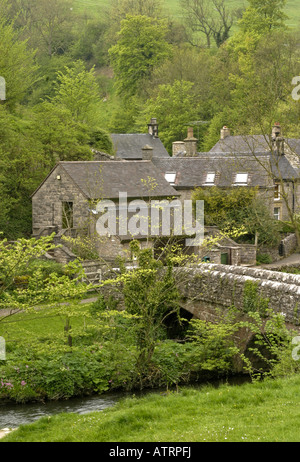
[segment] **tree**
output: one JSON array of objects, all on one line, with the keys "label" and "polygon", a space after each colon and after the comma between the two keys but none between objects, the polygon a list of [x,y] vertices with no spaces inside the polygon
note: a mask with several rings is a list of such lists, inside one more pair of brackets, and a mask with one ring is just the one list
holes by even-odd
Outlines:
[{"label": "tree", "polygon": [[193,89],[193,83],[188,81],[180,80],[175,80],[173,84],[164,84],[158,86],[156,94],[147,100],[145,106],[146,108],[140,117],[144,127],[146,122],[154,113],[160,122],[160,130],[159,135],[162,141],[170,153],[172,152],[172,142],[186,138],[187,126],[191,121],[197,120],[200,103]]},{"label": "tree", "polygon": [[65,52],[70,40],[69,36],[71,27],[73,14],[72,0],[20,0],[15,11],[19,25],[25,29],[33,49],[38,47],[40,54],[46,53],[50,58],[55,54],[62,54]]},{"label": "tree", "polygon": [[122,20],[126,19],[126,15],[135,16],[146,16],[152,18],[161,18],[162,14],[162,9],[161,0],[111,0],[109,9],[107,12],[107,16],[108,16],[106,21],[109,25],[108,30],[106,35],[109,43],[115,44],[117,39],[117,34],[121,27]]},{"label": "tree", "polygon": [[31,129],[41,145],[40,147],[43,153],[43,164],[48,167],[48,172],[58,161],[92,160],[92,152],[89,145],[90,139],[90,132],[89,127],[85,124],[75,121],[72,116],[72,112],[68,108],[46,101],[35,107],[32,116],[32,124]]},{"label": "tree", "polygon": [[229,34],[234,22],[236,12],[227,8],[224,0],[181,0],[181,5],[185,13],[185,20],[188,27],[193,33],[200,32],[204,34],[206,38],[207,46],[209,49],[211,46],[212,37],[219,48],[229,37]]},{"label": "tree", "polygon": [[283,10],[286,4],[286,0],[248,0],[249,6],[245,11],[239,23],[242,32],[254,32],[260,34],[260,35],[275,29],[281,29],[285,27],[284,21],[288,18],[287,17]]},{"label": "tree", "polygon": [[255,188],[236,188],[233,190],[225,190],[215,187],[207,189],[197,188],[193,195],[193,200],[203,200],[205,212],[205,224],[209,226],[217,226],[223,232],[230,236],[235,237],[236,232],[240,233],[240,237],[245,235],[252,240],[258,235],[261,244],[268,244],[270,245],[277,244],[279,239],[279,226],[278,222],[274,220],[266,203],[259,197]]},{"label": "tree", "polygon": [[57,78],[55,96],[50,99],[51,103],[67,109],[69,110],[74,121],[84,123],[90,123],[95,120],[95,113],[99,99],[99,89],[96,81],[94,68],[87,71],[83,62],[79,60],[74,63],[72,67],[66,66],[64,70],[57,73]]},{"label": "tree", "polygon": [[171,53],[171,47],[165,40],[167,30],[165,22],[145,16],[132,16],[128,15],[121,23],[121,29],[118,35],[118,40],[117,44],[111,47],[109,51],[112,65],[115,75],[116,86],[118,94],[124,98],[135,95],[137,92],[141,92],[143,82],[149,78],[154,68],[163,62]]},{"label": "tree", "polygon": [[[56,246],[52,242],[53,236],[39,238],[39,240],[22,238],[10,245],[6,239],[0,240],[0,309],[9,309],[10,311],[4,316],[0,317],[0,322],[20,311],[34,309],[40,304],[46,302],[51,303],[59,301],[63,298],[78,298],[87,292],[87,285],[80,282],[82,278],[82,268],[77,264],[73,262],[65,268],[66,274],[62,276],[55,273],[51,274],[45,279],[40,271],[37,270],[29,280],[26,288],[15,288],[16,277],[25,272],[31,262],[44,256],[46,252],[53,250]],[[66,272],[74,276],[69,277]]]},{"label": "tree", "polygon": [[37,66],[34,61],[34,51],[28,50],[26,41],[19,40],[19,34],[14,29],[13,24],[8,24],[5,18],[1,17],[0,20],[0,34],[1,38],[0,45],[0,75],[6,80],[6,104],[9,108],[13,108],[18,103],[22,102],[26,94],[33,85],[35,81],[36,77]]}]

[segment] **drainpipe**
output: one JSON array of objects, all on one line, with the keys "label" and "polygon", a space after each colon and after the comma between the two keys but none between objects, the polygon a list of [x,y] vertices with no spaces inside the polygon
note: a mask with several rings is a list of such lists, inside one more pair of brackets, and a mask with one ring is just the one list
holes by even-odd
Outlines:
[{"label": "drainpipe", "polygon": [[293,190],[293,196],[292,205],[293,215],[295,212],[295,185],[294,180],[292,180]]}]

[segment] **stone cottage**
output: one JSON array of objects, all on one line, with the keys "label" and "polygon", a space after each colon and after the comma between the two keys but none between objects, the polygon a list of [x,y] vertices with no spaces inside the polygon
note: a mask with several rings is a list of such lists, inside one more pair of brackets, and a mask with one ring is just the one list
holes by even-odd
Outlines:
[{"label": "stone cottage", "polygon": [[[32,195],[32,206],[33,236],[37,237],[55,232],[57,236],[68,235],[74,236],[83,235],[95,236],[98,213],[97,206],[101,203],[105,204],[109,201],[108,206],[115,206],[117,227],[119,218],[119,206],[120,193],[126,194],[128,202],[142,200],[146,203],[150,200],[159,200],[175,198],[179,195],[163,176],[151,161],[107,161],[94,161],[60,162],[56,165],[42,183]],[[102,257],[112,259],[123,254],[128,247],[128,242],[132,239],[132,235],[117,232],[113,236],[109,231],[96,240]],[[151,245],[147,234],[135,237],[140,240],[142,246]]]}]

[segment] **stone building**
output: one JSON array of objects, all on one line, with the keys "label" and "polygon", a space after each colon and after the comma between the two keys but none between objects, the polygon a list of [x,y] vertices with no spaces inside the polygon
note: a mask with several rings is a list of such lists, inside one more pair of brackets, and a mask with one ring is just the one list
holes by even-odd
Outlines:
[{"label": "stone building", "polygon": [[[106,198],[116,203],[120,192],[126,192],[128,200],[178,198],[182,201],[190,199],[195,187],[210,188],[214,186],[224,189],[239,187],[255,187],[276,218],[284,220],[288,219],[288,208],[297,213],[300,196],[300,161],[300,139],[283,139],[280,126],[275,123],[271,136],[232,136],[228,127],[223,127],[218,143],[208,152],[198,152],[196,139],[192,127],[188,129],[187,136],[184,140],[173,143],[173,155],[169,156],[158,136],[158,126],[156,118],[150,120],[147,134],[111,134],[116,153],[115,158],[102,153],[94,152],[96,160],[83,162],[59,162],[53,169],[32,196],[33,236],[39,236],[53,232],[60,236],[67,230],[75,235],[83,231],[90,234],[95,233],[95,205]],[[256,246],[242,246],[229,239],[222,238],[211,250],[203,250],[203,258],[214,263],[227,263],[235,265],[255,264]],[[120,235],[103,238],[98,252],[105,257],[114,257],[128,250],[128,244],[133,237],[129,235]],[[151,239],[140,237],[141,246],[152,246]],[[216,236],[216,229],[206,228],[206,235]],[[201,250],[193,249],[202,255]]]},{"label": "stone building", "polygon": [[291,213],[299,213],[300,208],[300,139],[284,138],[280,124],[276,123],[273,127],[271,135],[262,135],[232,136],[229,129],[225,126],[221,131],[221,138],[209,152],[210,155],[225,159],[229,156],[233,157],[242,165],[244,165],[244,172],[247,173],[247,163],[243,164],[243,158],[251,158],[256,162],[258,171],[262,166],[265,172],[266,187],[271,188],[268,198],[268,202],[271,212],[276,220],[290,220]]},{"label": "stone building", "polygon": [[[60,237],[67,234],[73,236],[82,235],[96,236],[97,204],[110,202],[107,206],[114,206],[117,214],[116,221],[118,226],[119,214],[119,205],[120,193],[126,193],[126,199],[130,202],[142,199],[146,203],[150,200],[162,200],[179,195],[163,176],[151,161],[94,161],[60,162],[56,165],[42,183],[32,195],[32,207],[33,237],[39,237],[54,232]],[[128,243],[133,237],[128,234],[121,234],[116,230],[115,236],[109,231],[96,241],[96,245],[103,258],[113,259],[128,249]],[[149,245],[148,234],[139,237],[142,246]]]}]

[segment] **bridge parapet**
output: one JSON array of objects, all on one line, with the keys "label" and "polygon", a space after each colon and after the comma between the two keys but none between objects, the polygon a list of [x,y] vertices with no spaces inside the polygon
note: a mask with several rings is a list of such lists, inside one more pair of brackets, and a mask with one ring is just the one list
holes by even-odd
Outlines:
[{"label": "bridge parapet", "polygon": [[178,282],[179,289],[185,302],[185,308],[197,317],[203,317],[203,313],[211,313],[213,308],[227,308],[230,306],[234,306],[242,312],[247,311],[246,301],[246,293],[245,288],[252,284],[255,289],[260,300],[265,301],[269,308],[284,315],[287,323],[298,325],[300,320],[300,275],[294,275],[253,268],[246,268],[226,265],[208,264],[203,264],[197,267],[183,268],[177,268]]}]

